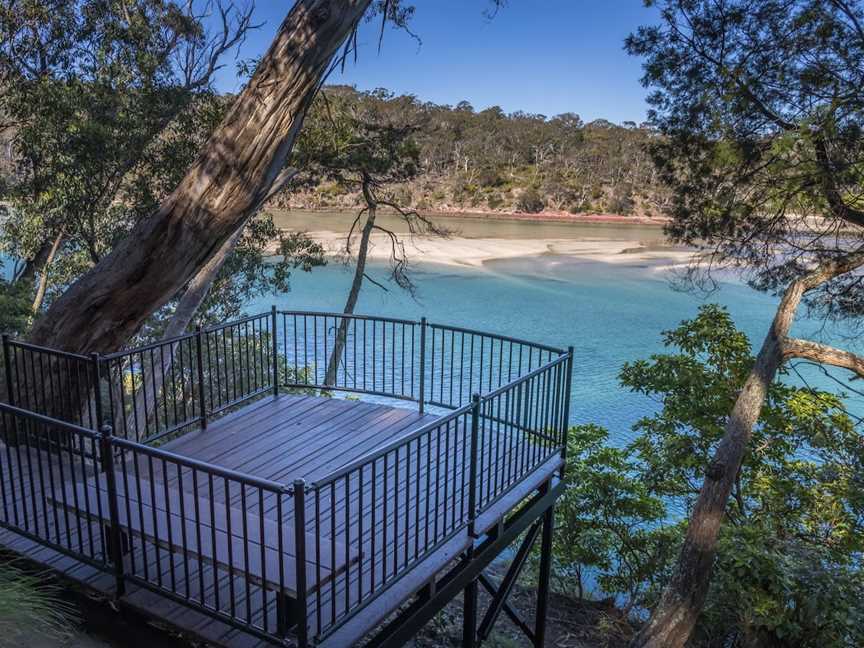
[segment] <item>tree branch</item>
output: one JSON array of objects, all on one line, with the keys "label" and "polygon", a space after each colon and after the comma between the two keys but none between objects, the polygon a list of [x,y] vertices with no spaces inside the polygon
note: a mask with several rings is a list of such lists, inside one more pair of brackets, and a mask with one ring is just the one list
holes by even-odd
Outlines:
[{"label": "tree branch", "polygon": [[847,351],[819,343],[797,338],[785,338],[782,343],[781,347],[784,360],[795,358],[800,358],[849,370],[854,373],[860,378],[864,378],[864,357]]}]

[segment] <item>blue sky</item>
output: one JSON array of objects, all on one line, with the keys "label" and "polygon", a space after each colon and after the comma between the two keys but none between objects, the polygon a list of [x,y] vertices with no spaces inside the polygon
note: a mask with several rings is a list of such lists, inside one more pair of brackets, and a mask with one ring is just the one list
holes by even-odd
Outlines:
[{"label": "blue sky", "polygon": [[[567,111],[579,114],[586,122],[600,117],[615,122],[644,120],[646,90],[640,85],[641,63],[623,52],[623,39],[640,25],[656,21],[654,10],[644,8],[641,0],[512,0],[492,19],[484,18],[485,0],[415,0],[417,11],[411,27],[422,40],[422,45],[403,32],[387,29],[380,54],[377,47],[378,22],[361,26],[359,60],[349,62],[344,73],[334,72],[328,82],[353,84],[362,89],[385,87],[397,93],[411,93],[426,101],[452,105],[467,99],[477,110],[498,104],[507,112],[519,110],[550,116]],[[266,25],[249,36],[240,53],[240,58],[256,58],[266,50],[290,3],[277,0],[259,0],[255,16]],[[216,86],[222,91],[235,91],[242,87],[231,64],[220,73]]]}]

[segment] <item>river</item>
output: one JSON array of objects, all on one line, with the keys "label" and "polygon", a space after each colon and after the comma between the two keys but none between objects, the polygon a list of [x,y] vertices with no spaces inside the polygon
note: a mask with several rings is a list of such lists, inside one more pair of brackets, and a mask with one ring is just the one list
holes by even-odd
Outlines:
[{"label": "river", "polygon": [[[415,318],[425,315],[431,320],[461,325],[575,349],[572,423],[593,422],[608,427],[612,441],[620,445],[632,438],[632,426],[639,418],[657,410],[657,402],[619,387],[617,376],[623,363],[664,351],[660,333],[695,315],[700,304],[713,301],[726,306],[737,324],[758,345],[772,319],[777,298],[755,291],[731,277],[721,283],[718,290],[709,296],[675,290],[670,280],[676,275],[663,261],[662,234],[658,228],[621,225],[592,225],[446,218],[438,220],[454,231],[452,245],[458,246],[495,238],[528,243],[537,239],[591,241],[595,248],[607,240],[627,249],[643,244],[655,253],[648,261],[643,254],[622,255],[613,262],[592,260],[591,256],[548,253],[488,260],[479,265],[427,262],[422,251],[408,246],[416,292],[414,297],[387,281],[387,261],[372,261],[369,275],[385,284],[387,290],[365,283],[357,312]],[[338,262],[308,273],[294,272],[289,293],[255,300],[249,311],[275,304],[282,308],[341,311],[353,270]],[[276,224],[287,229],[345,234],[351,225],[351,213],[283,212],[276,214]],[[799,318],[794,334],[837,342],[843,332],[823,327],[823,322]],[[800,370],[808,384],[835,391],[837,385],[817,370],[805,367]],[[848,400],[855,412],[864,411],[864,398]],[[386,224],[404,231],[396,219],[388,218]],[[792,374],[784,379],[800,384],[798,376]],[[670,260],[680,253],[669,249]]]}]

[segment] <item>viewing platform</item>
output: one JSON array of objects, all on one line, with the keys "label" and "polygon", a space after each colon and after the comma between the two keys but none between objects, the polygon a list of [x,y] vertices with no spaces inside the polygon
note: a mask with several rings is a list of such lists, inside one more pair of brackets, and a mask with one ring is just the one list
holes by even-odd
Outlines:
[{"label": "viewing platform", "polygon": [[[400,646],[461,591],[465,593],[464,646],[479,645],[503,611],[537,647],[543,644],[549,581],[553,505],[562,488],[573,351],[453,326],[389,318],[276,310],[137,348],[106,355],[73,354],[3,338],[4,403],[0,404],[0,545],[183,632],[226,646],[352,646],[363,638],[369,645]],[[541,559],[536,619],[523,620],[506,601],[531,547],[540,537]],[[482,571],[522,534],[524,538],[500,584],[486,577]],[[481,618],[476,599],[479,586],[493,595]]]}]

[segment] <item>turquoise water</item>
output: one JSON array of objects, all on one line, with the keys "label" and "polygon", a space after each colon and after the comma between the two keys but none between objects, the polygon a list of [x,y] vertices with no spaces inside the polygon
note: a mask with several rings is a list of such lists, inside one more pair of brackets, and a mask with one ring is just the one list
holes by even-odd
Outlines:
[{"label": "turquoise water", "polygon": [[[366,282],[356,312],[413,318],[425,315],[432,321],[472,327],[563,347],[574,345],[575,355],[571,418],[573,423],[592,422],[606,426],[614,443],[625,443],[632,436],[631,427],[639,418],[656,410],[656,401],[621,389],[616,378],[622,363],[663,351],[660,332],[675,327],[682,319],[694,317],[700,304],[710,301],[726,305],[738,325],[757,347],[772,319],[776,299],[734,282],[722,284],[719,291],[706,298],[673,290],[666,273],[653,267],[586,262],[569,257],[543,256],[491,262],[479,269],[417,263],[412,275],[418,289],[414,298],[390,283],[386,292]],[[351,270],[338,264],[292,275],[292,292],[252,303],[249,311],[268,308],[274,300],[279,308],[341,311],[351,278]],[[831,331],[821,331],[821,322],[802,320],[794,333],[831,339]],[[816,370],[801,370],[809,385],[833,389],[835,385]],[[386,277],[386,265],[371,263],[370,274],[381,281]],[[858,411],[864,410],[860,399],[849,404]]]}]

